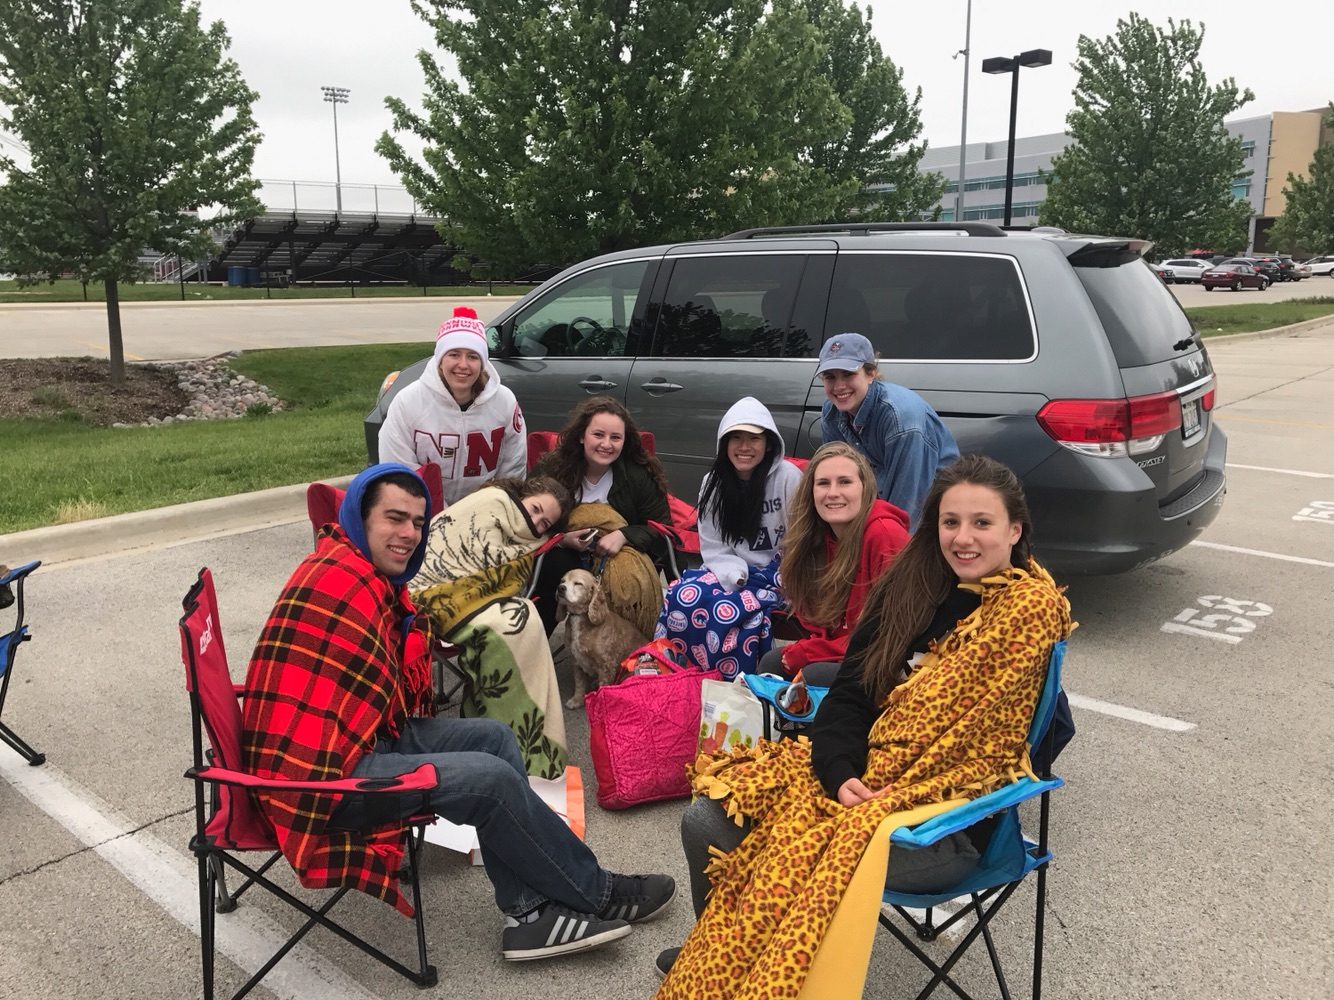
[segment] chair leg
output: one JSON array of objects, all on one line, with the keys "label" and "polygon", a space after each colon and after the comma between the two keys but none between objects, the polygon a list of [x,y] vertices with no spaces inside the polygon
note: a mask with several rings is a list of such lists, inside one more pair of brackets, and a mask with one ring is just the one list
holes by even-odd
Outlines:
[{"label": "chair leg", "polygon": [[1040,1000],[1041,994],[1043,952],[1044,946],[1045,906],[1045,896],[1047,865],[1043,864],[1038,869],[1037,877],[1035,929],[1033,969],[1032,1000]]},{"label": "chair leg", "polygon": [[229,893],[226,884],[225,869],[221,862],[216,855],[209,855],[208,860],[212,870],[216,893],[215,912],[220,913],[229,913],[235,910],[237,906],[236,898]]},{"label": "chair leg", "polygon": [[25,758],[30,766],[40,766],[47,760],[45,754],[36,751],[4,723],[0,723],[0,740],[9,746]]},{"label": "chair leg", "polygon": [[425,827],[421,826],[408,834],[408,845],[414,915],[417,941],[419,976],[416,983],[421,990],[433,987],[439,982],[436,968],[428,963],[423,911],[420,887],[420,852],[424,837]]},{"label": "chair leg", "polygon": [[213,897],[215,889],[215,880],[214,857],[201,853],[198,857],[201,956],[203,988],[203,1000],[214,1000],[214,920]]},{"label": "chair leg", "polygon": [[972,907],[982,928],[982,934],[1000,991],[1002,1000],[1012,1000],[998,954],[989,927],[989,921],[983,923],[983,915],[979,897],[975,892],[972,896]]}]

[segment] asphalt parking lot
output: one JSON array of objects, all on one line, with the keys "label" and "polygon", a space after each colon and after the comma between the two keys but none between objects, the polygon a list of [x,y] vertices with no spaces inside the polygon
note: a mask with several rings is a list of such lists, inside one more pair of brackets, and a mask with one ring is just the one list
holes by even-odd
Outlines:
[{"label": "asphalt parking lot", "polygon": [[[1333,325],[1288,336],[1210,345],[1221,384],[1216,418],[1230,433],[1229,490],[1222,512],[1198,544],[1130,576],[1072,580],[1069,592],[1080,627],[1071,641],[1066,677],[1080,733],[1056,768],[1070,784],[1054,801],[1044,992],[1052,998],[1326,998],[1334,994],[1330,921],[1334,866],[1328,791],[1334,772],[1329,711],[1334,563],[1334,329]],[[284,578],[309,547],[309,527],[297,523],[41,569],[28,587],[33,641],[21,651],[4,719],[50,757],[45,768],[30,768],[0,746],[0,915],[0,996],[38,1000],[73,997],[181,998],[199,995],[195,870],[185,846],[192,830],[188,716],[175,626],[180,598],[204,563],[214,567],[233,670],[240,676],[252,642]],[[688,901],[606,950],[565,960],[510,967],[498,955],[499,923],[482,872],[442,849],[428,848],[423,886],[432,958],[442,974],[435,996],[521,996],[524,1000],[648,997],[657,983],[651,962],[659,949],[679,942],[690,924]],[[675,829],[681,802],[610,814],[594,805],[583,712],[568,712],[569,745],[588,778],[588,841],[612,869],[685,872]],[[422,994],[336,940],[317,933],[279,968],[284,975],[254,996],[410,998]],[[222,985],[238,986],[263,946],[290,918],[256,902],[220,919]],[[1032,887],[1024,887],[1002,917],[998,947],[1010,959],[1016,995],[1025,995]],[[349,922],[389,948],[408,948],[412,926],[387,906],[354,893],[344,904]],[[924,981],[883,933],[872,961],[867,996],[914,996]],[[966,985],[983,985],[986,959],[972,955],[960,977]],[[10,564],[43,555],[0,551]]]}]

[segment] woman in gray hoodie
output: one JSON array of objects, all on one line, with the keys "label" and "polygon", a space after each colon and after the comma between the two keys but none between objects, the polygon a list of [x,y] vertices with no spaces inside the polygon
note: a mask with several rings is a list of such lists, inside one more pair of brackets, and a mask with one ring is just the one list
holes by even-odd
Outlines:
[{"label": "woman in gray hoodie", "polygon": [[800,480],[800,469],[784,460],[784,446],[770,411],[754,397],[743,397],[727,411],[719,425],[717,455],[701,487],[698,509],[702,569],[688,571],[669,588],[654,636],[667,638],[702,669],[717,668],[728,680],[743,672],[753,672],[760,658],[771,647],[770,611],[783,602],[775,581],[779,546],[786,528],[787,501]]}]

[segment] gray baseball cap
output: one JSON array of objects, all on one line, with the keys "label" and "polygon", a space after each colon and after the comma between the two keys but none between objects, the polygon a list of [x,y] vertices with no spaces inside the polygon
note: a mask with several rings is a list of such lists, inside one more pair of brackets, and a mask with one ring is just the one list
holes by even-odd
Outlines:
[{"label": "gray baseball cap", "polygon": [[854,371],[868,364],[876,365],[877,361],[875,352],[869,340],[865,336],[855,333],[840,333],[828,339],[821,348],[816,375],[831,370]]}]

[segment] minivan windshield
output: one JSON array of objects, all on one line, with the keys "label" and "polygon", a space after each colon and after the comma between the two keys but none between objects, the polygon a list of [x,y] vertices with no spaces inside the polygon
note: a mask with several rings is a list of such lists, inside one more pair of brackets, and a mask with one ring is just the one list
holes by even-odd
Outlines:
[{"label": "minivan windshield", "polygon": [[1080,266],[1076,263],[1074,269],[1103,325],[1120,368],[1140,367],[1179,357],[1183,353],[1174,346],[1194,336],[1191,324],[1174,296],[1154,273],[1137,258],[1115,267]]}]

